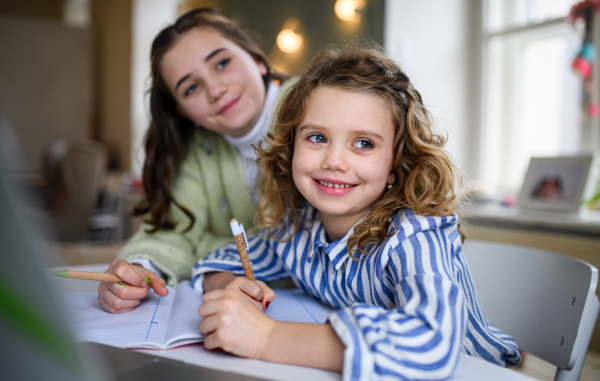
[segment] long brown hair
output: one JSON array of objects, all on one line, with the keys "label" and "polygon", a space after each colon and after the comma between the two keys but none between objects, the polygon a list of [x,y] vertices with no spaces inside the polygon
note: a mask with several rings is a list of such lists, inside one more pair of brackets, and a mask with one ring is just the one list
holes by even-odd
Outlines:
[{"label": "long brown hair", "polygon": [[196,216],[174,198],[171,187],[174,180],[186,155],[196,127],[192,122],[179,114],[176,109],[177,105],[161,74],[160,64],[165,54],[178,40],[182,35],[196,27],[212,27],[246,51],[256,60],[262,61],[267,69],[267,74],[263,77],[266,89],[271,80],[284,81],[288,77],[273,70],[266,55],[262,52],[256,43],[231,20],[219,14],[217,10],[209,8],[203,8],[190,11],[178,18],[174,24],[163,29],[154,39],[151,50],[152,85],[149,91],[150,99],[151,122],[145,140],[146,156],[143,169],[143,183],[145,194],[144,200],[134,208],[134,215],[147,215],[145,222],[154,226],[148,232],[153,233],[160,229],[174,229],[175,223],[169,219],[169,209],[172,203],[179,208],[189,217],[190,221],[186,231],[192,228]]},{"label": "long brown hair", "polygon": [[403,208],[409,208],[420,215],[445,216],[453,214],[456,204],[454,189],[455,180],[460,179],[460,175],[448,154],[443,149],[446,138],[432,132],[432,117],[423,104],[422,99],[406,75],[396,64],[377,49],[354,47],[341,51],[327,49],[321,52],[282,100],[273,132],[267,135],[266,148],[256,147],[260,167],[263,172],[261,186],[262,198],[256,220],[258,226],[266,228],[271,237],[283,241],[291,239],[282,235],[291,226],[280,222],[291,221],[294,233],[300,228],[308,228],[298,210],[308,203],[294,184],[292,173],[292,161],[294,141],[297,128],[305,116],[310,92],[320,86],[328,86],[350,91],[372,94],[385,100],[390,108],[395,129],[393,146],[394,154],[391,171],[395,178],[395,183],[391,189],[386,189],[373,205],[362,222],[356,225],[348,244],[349,253],[355,246],[361,253],[370,244],[379,242],[394,233],[388,233],[391,215]]}]

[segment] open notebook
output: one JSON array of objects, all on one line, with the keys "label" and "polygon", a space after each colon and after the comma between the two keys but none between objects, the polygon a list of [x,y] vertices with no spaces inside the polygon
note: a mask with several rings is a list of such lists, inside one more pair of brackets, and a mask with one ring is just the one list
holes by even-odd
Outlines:
[{"label": "open notebook", "polygon": [[[94,292],[67,292],[60,294],[74,329],[78,341],[94,342],[124,348],[149,348],[162,349],[171,348],[191,343],[203,341],[204,337],[199,331],[200,316],[196,313],[202,301],[202,294],[191,287],[188,281],[181,283],[176,291],[168,287],[169,295],[161,298],[151,290],[148,295],[138,307],[131,312],[113,315],[102,310],[97,303],[98,294]],[[299,290],[276,289],[276,297],[265,313],[276,320],[309,323],[325,323],[327,316],[333,310]]]}]

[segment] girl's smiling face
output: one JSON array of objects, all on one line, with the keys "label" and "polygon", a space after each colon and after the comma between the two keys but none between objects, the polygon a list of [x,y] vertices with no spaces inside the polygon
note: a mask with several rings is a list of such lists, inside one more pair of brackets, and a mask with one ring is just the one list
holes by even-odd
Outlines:
[{"label": "girl's smiling face", "polygon": [[211,27],[196,27],[185,33],[164,55],[160,64],[161,72],[166,84],[177,102],[179,112],[198,126],[202,126],[213,131],[234,136],[245,136],[256,123],[263,109],[266,93],[262,76],[268,72],[264,63],[256,60],[246,51]]},{"label": "girl's smiling face", "polygon": [[394,182],[394,177],[390,174],[393,156],[394,127],[390,111],[383,99],[373,94],[354,92],[333,87],[318,87],[309,94],[306,113],[295,134],[292,168],[294,182],[301,194],[314,206],[318,209],[330,240],[336,240],[344,236],[354,224],[360,220],[383,192],[387,184]]}]

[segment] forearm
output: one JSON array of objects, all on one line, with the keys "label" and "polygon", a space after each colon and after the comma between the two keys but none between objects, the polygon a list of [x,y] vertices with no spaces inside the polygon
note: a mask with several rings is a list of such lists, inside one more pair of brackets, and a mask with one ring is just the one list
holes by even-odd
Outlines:
[{"label": "forearm", "polygon": [[227,272],[209,272],[204,275],[204,291],[207,292],[219,289],[223,289],[228,283],[236,277],[233,273]]},{"label": "forearm", "polygon": [[343,355],[345,347],[329,324],[307,324],[276,321],[270,333],[265,347],[260,356],[261,360],[290,364],[314,367],[335,371],[341,371],[343,364]]}]

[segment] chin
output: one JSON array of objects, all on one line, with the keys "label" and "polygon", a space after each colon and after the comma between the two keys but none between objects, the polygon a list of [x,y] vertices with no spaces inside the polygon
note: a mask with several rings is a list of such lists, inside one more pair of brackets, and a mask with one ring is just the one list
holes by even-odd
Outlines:
[{"label": "chin", "polygon": [[328,207],[321,208],[317,205],[313,204],[319,211],[322,214],[324,214],[331,217],[335,217],[340,218],[345,217],[356,214],[356,213],[349,210],[345,210],[337,208],[326,208]]}]

